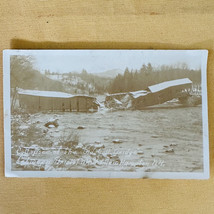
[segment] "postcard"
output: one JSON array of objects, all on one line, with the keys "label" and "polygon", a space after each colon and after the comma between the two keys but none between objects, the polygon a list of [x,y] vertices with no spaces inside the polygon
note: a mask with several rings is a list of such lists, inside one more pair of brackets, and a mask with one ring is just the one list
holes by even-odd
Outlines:
[{"label": "postcard", "polygon": [[4,132],[5,166],[5,177],[58,177],[89,178],[125,178],[170,179],[209,179],[209,150],[208,127],[207,90],[207,66],[208,50],[202,50],[4,50],[3,54]]}]

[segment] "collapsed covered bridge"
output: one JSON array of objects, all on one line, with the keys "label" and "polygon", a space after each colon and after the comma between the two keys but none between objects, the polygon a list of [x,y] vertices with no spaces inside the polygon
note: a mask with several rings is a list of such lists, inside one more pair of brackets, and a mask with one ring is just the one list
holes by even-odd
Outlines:
[{"label": "collapsed covered bridge", "polygon": [[192,81],[187,78],[183,78],[185,79],[180,79],[168,81],[153,85],[148,87],[143,93],[133,92],[129,93],[131,94],[133,98],[132,103],[133,106],[138,109],[150,106],[161,104],[171,100],[175,98],[178,98],[182,96],[182,92],[184,95],[188,89],[191,89],[192,85]]},{"label": "collapsed covered bridge", "polygon": [[105,100],[106,106],[111,107],[116,106],[120,108],[125,108],[142,109],[146,107],[147,107],[164,103],[171,100],[175,98],[181,98],[190,96],[188,92],[187,91],[192,88],[192,82],[191,80],[187,78],[182,78],[184,79],[178,79],[164,82],[150,86],[147,89],[138,91],[124,93],[120,93],[112,94],[108,95]]},{"label": "collapsed covered bridge", "polygon": [[38,111],[42,110],[63,111],[72,111],[83,112],[87,112],[91,110],[94,111],[98,110],[99,105],[97,101],[94,97],[86,95],[74,95],[62,92],[49,91],[27,90],[20,89],[19,91],[18,89],[18,94],[19,104],[21,108],[25,108],[31,110],[38,110]]}]

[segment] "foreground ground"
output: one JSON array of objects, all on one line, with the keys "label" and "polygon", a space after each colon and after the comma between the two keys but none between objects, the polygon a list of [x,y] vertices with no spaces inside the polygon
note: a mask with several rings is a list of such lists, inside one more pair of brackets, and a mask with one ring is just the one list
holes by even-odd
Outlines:
[{"label": "foreground ground", "polygon": [[[203,171],[203,156],[202,129],[201,106],[193,107],[178,107],[176,106],[166,107],[160,108],[152,108],[141,111],[115,111],[105,110],[94,113],[72,113],[68,112],[60,113],[54,113],[50,112],[31,114],[24,113],[20,114],[16,114],[12,116],[12,170],[85,170],[89,171],[100,170],[138,171],[140,170],[154,172],[199,172]],[[50,128],[44,127],[45,123],[52,119],[58,119],[59,126]]]}]

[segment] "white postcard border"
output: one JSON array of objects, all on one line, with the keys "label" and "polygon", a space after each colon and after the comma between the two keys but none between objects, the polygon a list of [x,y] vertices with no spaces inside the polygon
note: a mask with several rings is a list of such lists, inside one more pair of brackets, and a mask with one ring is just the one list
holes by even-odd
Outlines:
[{"label": "white postcard border", "polygon": [[[201,51],[201,66],[202,88],[202,107],[203,129],[203,167],[204,171],[202,173],[182,172],[123,172],[101,171],[88,172],[80,171],[11,171],[11,125],[10,114],[11,116],[10,107],[10,55],[29,55],[43,52],[42,53],[46,54],[55,51],[59,52],[61,54],[66,54],[70,51],[96,51],[94,50],[3,50],[3,89],[4,121],[4,136],[5,170],[5,176],[8,177],[61,177],[84,178],[138,178],[161,179],[209,179],[209,144],[208,121],[208,115],[207,92],[207,66],[208,50],[127,50],[130,51],[147,51],[151,52],[164,51],[183,51],[188,52]],[[98,51],[109,51],[107,50],[95,50]],[[118,51],[116,50],[110,50],[113,51]]]}]

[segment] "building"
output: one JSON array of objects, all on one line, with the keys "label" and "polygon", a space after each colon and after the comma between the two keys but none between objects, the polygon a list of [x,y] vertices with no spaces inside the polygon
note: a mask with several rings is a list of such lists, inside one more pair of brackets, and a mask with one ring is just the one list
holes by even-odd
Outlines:
[{"label": "building", "polygon": [[183,78],[185,79],[180,79],[163,82],[158,84],[154,85],[148,87],[147,90],[134,92],[130,93],[131,94],[133,99],[132,102],[132,106],[136,109],[142,109],[148,106],[151,106],[161,104],[173,99],[182,96],[182,93],[187,93],[184,91],[186,91],[192,87],[192,81],[187,78]]},{"label": "building", "polygon": [[185,91],[192,88],[192,81],[187,78],[183,78],[185,79],[179,79],[175,80],[167,81],[154,85],[148,87],[147,89],[138,91],[123,93],[111,94],[106,97],[105,103],[106,107],[119,107],[137,109],[142,109],[146,107],[161,104],[167,101],[169,101],[175,98],[179,98],[185,94],[187,96],[189,95]]},{"label": "building", "polygon": [[92,110],[94,111],[98,110],[99,105],[95,98],[90,96],[84,95],[72,95],[67,93],[51,91],[26,90],[20,89],[18,91],[18,98],[20,107],[23,108],[31,110],[41,111],[45,110],[58,111],[68,111],[87,112]]}]

